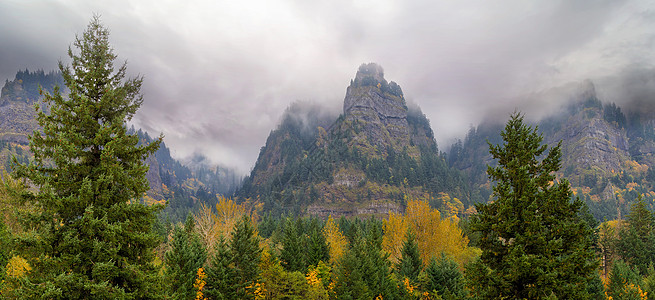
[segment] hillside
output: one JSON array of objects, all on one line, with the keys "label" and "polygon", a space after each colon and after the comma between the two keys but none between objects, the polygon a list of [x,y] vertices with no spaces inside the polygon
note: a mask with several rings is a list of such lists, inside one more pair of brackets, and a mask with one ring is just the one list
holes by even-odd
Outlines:
[{"label": "hillside", "polygon": [[[320,215],[381,215],[404,210],[407,198],[424,199],[452,214],[462,213],[471,203],[459,201],[469,198],[467,184],[459,172],[448,167],[443,154],[439,153],[429,122],[418,107],[408,108],[400,86],[394,82],[387,82],[381,67],[375,64],[364,64],[359,69],[346,92],[342,114],[336,119],[311,117],[322,110],[316,106],[302,111],[293,106],[288,110],[280,126],[270,134],[251,173],[237,194],[241,198],[259,198],[264,204],[264,209],[275,214],[284,213]],[[297,120],[313,120],[303,124]]]},{"label": "hillside", "polygon": [[[161,203],[169,203],[164,212],[172,221],[183,221],[189,211],[203,203],[213,204],[217,201],[216,194],[228,195],[233,193],[240,184],[241,179],[233,170],[207,164],[196,164],[192,169],[171,157],[169,148],[163,142],[160,148],[153,156],[147,158],[146,162],[150,167],[147,177],[151,188],[143,200],[148,204]],[[63,86],[63,80],[60,73],[56,72],[46,73],[42,71],[31,72],[27,70],[18,72],[13,80],[5,82],[0,95],[0,160],[5,170],[11,170],[10,158],[15,155],[18,160],[24,162],[30,159],[28,143],[28,136],[35,130],[39,129],[34,108],[35,104],[40,105],[42,109],[48,109],[39,103],[41,97],[38,90],[40,85],[47,92],[52,92],[55,86]],[[129,133],[137,134],[142,142],[148,143],[154,140],[145,132],[131,128]]]},{"label": "hillside", "polygon": [[[562,141],[562,166],[557,177],[568,179],[571,183],[575,193],[588,204],[592,213],[599,219],[607,218],[612,219],[628,213],[630,205],[641,195],[651,204],[655,196],[652,191],[655,184],[655,162],[653,158],[655,139],[653,132],[653,120],[641,117],[637,114],[626,116],[615,103],[604,103],[597,96],[593,84],[586,83],[562,111],[538,122],[539,129],[547,143],[552,146]],[[451,165],[467,173],[470,181],[484,196],[475,201],[485,201],[489,199],[491,184],[486,175],[486,164],[494,164],[488,152],[487,140],[494,145],[500,142],[499,134],[502,123],[486,122],[470,130],[465,139],[454,144],[449,155],[449,161]]]}]

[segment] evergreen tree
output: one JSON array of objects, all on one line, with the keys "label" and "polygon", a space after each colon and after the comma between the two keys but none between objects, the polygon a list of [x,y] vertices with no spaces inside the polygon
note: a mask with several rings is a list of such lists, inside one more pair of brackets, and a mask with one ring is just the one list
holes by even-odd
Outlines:
[{"label": "evergreen tree", "polygon": [[390,273],[390,264],[388,259],[388,255],[383,252],[381,248],[381,238],[378,237],[379,233],[373,222],[370,222],[368,231],[364,233],[361,227],[357,227],[350,247],[337,265],[336,274],[337,282],[333,290],[340,299],[373,299],[381,295],[383,299],[395,299],[397,295],[396,283],[391,280]]},{"label": "evergreen tree", "polygon": [[401,253],[401,257],[398,263],[397,268],[398,274],[403,278],[409,278],[411,281],[416,282],[420,273],[422,269],[423,263],[420,256],[418,245],[416,241],[416,237],[411,230],[408,230],[406,236]]},{"label": "evergreen tree", "polygon": [[193,230],[193,219],[189,215],[184,230],[178,226],[174,228],[171,248],[165,255],[166,271],[165,275],[166,283],[169,287],[169,294],[172,299],[190,299],[195,296],[194,283],[198,269],[204,265],[206,258],[206,251],[199,236]]},{"label": "evergreen tree", "polygon": [[232,257],[230,253],[228,244],[223,236],[221,236],[217,244],[212,258],[210,264],[206,269],[207,278],[206,279],[205,294],[211,299],[217,300],[234,299],[236,294],[236,289],[233,284],[234,280],[233,273],[231,266]]},{"label": "evergreen tree", "polygon": [[37,237],[29,236],[22,240],[24,253],[33,269],[22,288],[23,298],[72,299],[93,299],[156,298],[161,291],[157,286],[159,274],[152,264],[154,253],[153,248],[160,242],[152,229],[158,207],[147,207],[138,201],[149,188],[145,175],[149,167],[143,161],[158,148],[161,139],[147,145],[138,145],[138,137],[126,133],[126,122],[132,118],[142,103],[140,92],[142,77],[125,80],[126,64],[114,69],[115,55],[109,43],[109,32],[95,16],[81,37],[77,36],[73,44],[77,51],[67,50],[73,65],[58,64],[70,95],[65,97],[57,87],[52,94],[44,92],[44,101],[49,107],[49,113],[38,111],[37,121],[44,132],[34,132],[30,139],[30,149],[34,155],[34,162],[28,165],[16,163],[15,172],[16,177],[27,181],[38,189],[22,191],[22,198],[40,208],[35,215],[27,219],[27,227],[36,229]]},{"label": "evergreen tree", "polygon": [[6,267],[8,262],[11,257],[12,243],[12,236],[10,232],[4,222],[0,219],[0,291],[4,288],[6,273]]},{"label": "evergreen tree", "polygon": [[572,193],[567,179],[556,180],[554,173],[560,168],[561,155],[560,144],[552,148],[546,155],[547,146],[542,144],[543,139],[536,129],[524,124],[522,114],[515,113],[501,133],[504,145],[489,145],[492,156],[498,160],[498,167],[488,167],[488,175],[497,182],[493,189],[495,201],[476,205],[478,214],[473,216],[471,228],[482,233],[479,244],[483,252],[479,260],[470,267],[467,273],[474,292],[484,299],[510,298],[515,299],[538,299],[555,296],[575,299],[588,298],[587,287],[598,265],[591,243],[592,231],[584,221],[580,219],[578,212],[582,204],[580,200],[570,201]]},{"label": "evergreen tree", "polygon": [[608,299],[625,300],[635,300],[646,299],[645,295],[640,287],[641,283],[641,279],[635,270],[623,261],[619,259],[612,267],[612,268],[607,286],[607,293]]},{"label": "evergreen tree", "polygon": [[329,261],[329,248],[326,239],[325,235],[323,233],[323,227],[319,223],[318,218],[312,218],[310,222],[307,230],[309,235],[307,242],[306,253],[306,265],[311,266],[317,266],[320,261],[327,262]]},{"label": "evergreen tree", "polygon": [[621,230],[617,244],[617,250],[622,259],[638,270],[640,274],[645,274],[650,263],[651,265],[655,258],[655,235],[653,231],[653,214],[646,208],[646,204],[640,195],[637,202],[632,205],[627,220],[628,226]]},{"label": "evergreen tree", "polygon": [[281,244],[282,244],[282,249],[280,253],[280,257],[281,263],[285,270],[290,272],[297,271],[304,272],[306,267],[304,258],[305,254],[305,250],[303,246],[302,226],[300,217],[295,221],[289,218],[284,223],[284,225]]},{"label": "evergreen tree", "polygon": [[241,299],[245,299],[254,297],[252,291],[259,278],[259,265],[261,258],[261,249],[259,245],[259,239],[251,222],[250,217],[244,215],[240,221],[235,226],[229,245],[229,249],[232,259],[232,263],[233,287],[236,291],[236,298]]},{"label": "evergreen tree", "polygon": [[426,278],[424,288],[429,292],[433,292],[445,299],[463,299],[465,295],[464,282],[464,278],[456,262],[451,258],[442,253],[442,255],[438,259],[434,257],[431,260],[425,271]]}]

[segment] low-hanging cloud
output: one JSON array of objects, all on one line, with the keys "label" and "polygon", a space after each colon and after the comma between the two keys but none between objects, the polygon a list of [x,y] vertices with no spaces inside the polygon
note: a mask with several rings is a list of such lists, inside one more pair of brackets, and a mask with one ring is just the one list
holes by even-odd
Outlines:
[{"label": "low-hanging cloud", "polygon": [[75,36],[83,31],[92,14],[100,14],[104,23],[111,31],[111,41],[120,60],[128,59],[128,72],[144,75],[144,104],[133,122],[153,134],[163,132],[167,143],[178,158],[201,152],[215,162],[234,167],[245,173],[251,168],[270,131],[275,128],[289,104],[298,100],[317,102],[337,112],[341,107],[346,88],[361,62],[376,62],[384,67],[387,80],[400,83],[407,99],[418,104],[430,120],[439,144],[447,144],[489,115],[508,115],[517,108],[534,115],[556,109],[567,97],[553,97],[550,91],[592,80],[603,97],[618,104],[641,106],[652,103],[655,26],[654,5],[648,1],[502,1],[344,1],[259,0],[249,1],[85,1],[81,0],[43,1],[7,1],[0,3],[0,76],[11,80],[18,69],[55,69],[58,58],[67,63],[66,50]]}]

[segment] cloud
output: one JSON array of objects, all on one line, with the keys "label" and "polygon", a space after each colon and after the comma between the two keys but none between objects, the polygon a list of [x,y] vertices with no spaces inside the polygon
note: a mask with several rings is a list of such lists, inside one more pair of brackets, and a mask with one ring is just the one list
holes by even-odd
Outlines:
[{"label": "cloud", "polygon": [[221,1],[198,0],[106,1],[61,0],[57,1],[10,1],[0,2],[0,76],[11,79],[18,69],[55,69],[58,58],[66,62],[66,50],[76,34],[82,32],[93,13],[98,13],[111,32],[111,41],[120,60],[128,59],[128,72],[145,75],[143,90],[145,102],[133,122],[153,134],[164,132],[167,144],[179,158],[201,152],[215,162],[235,167],[245,174],[252,167],[260,148],[289,105],[297,100],[312,101],[336,110],[341,109],[346,87],[361,63],[376,62],[384,67],[387,80],[399,83],[409,100],[417,103],[430,120],[441,148],[489,115],[507,115],[519,107],[529,116],[552,110],[566,100],[563,93],[548,92],[590,79],[595,82],[600,94],[617,103],[650,103],[654,57],[655,27],[654,6],[648,1],[502,1],[348,1],[344,0],[322,1],[283,0]]}]

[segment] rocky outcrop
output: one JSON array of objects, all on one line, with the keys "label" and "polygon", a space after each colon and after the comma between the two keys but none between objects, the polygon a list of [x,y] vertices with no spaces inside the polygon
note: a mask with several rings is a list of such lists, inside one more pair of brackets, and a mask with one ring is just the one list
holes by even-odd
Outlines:
[{"label": "rocky outcrop", "polygon": [[353,216],[364,215],[385,217],[392,213],[402,213],[400,206],[394,203],[369,203],[360,207],[352,206],[340,207],[336,206],[316,205],[310,205],[307,209],[307,214],[323,218],[327,218],[329,216],[344,216],[348,217]]},{"label": "rocky outcrop", "polygon": [[624,129],[620,129],[604,120],[601,115],[602,111],[598,108],[586,108],[586,109],[570,117],[561,130],[554,135],[551,140],[552,144],[560,140],[562,141],[563,159],[563,166],[569,167],[569,177],[574,181],[583,175],[584,171],[593,171],[597,175],[609,177],[616,172],[620,172],[623,162],[629,158],[629,149],[627,133]]},{"label": "rocky outcrop", "polygon": [[385,80],[382,68],[375,63],[361,65],[355,78],[347,89],[343,109],[346,124],[356,127],[356,136],[352,141],[363,153],[386,156],[386,147],[392,147],[396,152],[400,152],[411,145],[410,127],[407,120],[408,110],[400,87],[393,82],[389,83]]}]

